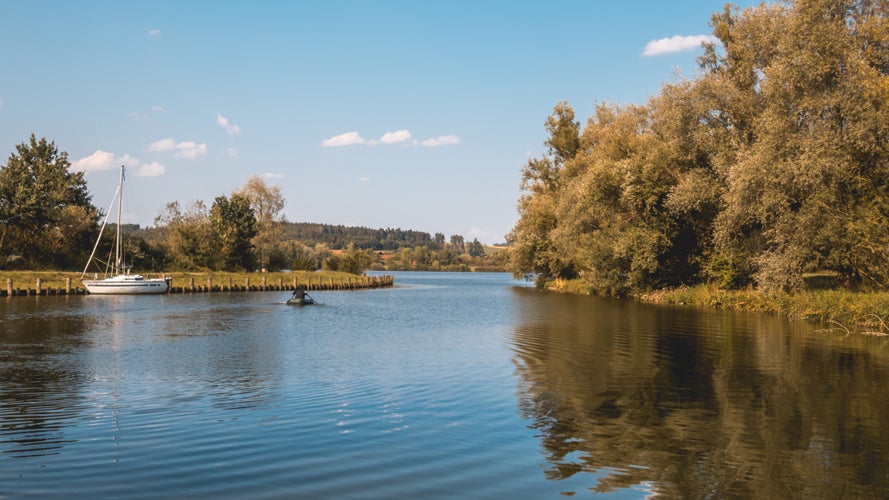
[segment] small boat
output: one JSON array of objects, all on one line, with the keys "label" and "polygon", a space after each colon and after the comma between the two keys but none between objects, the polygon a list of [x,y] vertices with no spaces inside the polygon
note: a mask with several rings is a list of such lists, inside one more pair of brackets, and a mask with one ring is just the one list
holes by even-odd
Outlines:
[{"label": "small boat", "polygon": [[302,298],[298,298],[292,297],[286,301],[287,304],[292,305],[300,305],[298,306],[307,305],[312,305],[316,304],[314,300],[310,297],[307,296]]},{"label": "small boat", "polygon": [[287,304],[292,305],[311,305],[315,304],[314,299],[307,294],[305,287],[299,286],[293,293],[291,297],[286,301]]},{"label": "small boat", "polygon": [[81,279],[88,292],[92,294],[108,295],[113,294],[161,294],[169,291],[171,278],[167,277],[147,279],[137,274],[129,275],[129,268],[125,266],[122,248],[121,229],[121,211],[124,176],[124,166],[121,166],[120,181],[112,206],[117,202],[117,226],[114,244],[115,252],[114,262],[107,265],[104,279],[99,279],[98,274],[94,275],[94,279],[83,279],[94,257],[111,212],[110,208],[104,221],[95,245],[82,274]]}]

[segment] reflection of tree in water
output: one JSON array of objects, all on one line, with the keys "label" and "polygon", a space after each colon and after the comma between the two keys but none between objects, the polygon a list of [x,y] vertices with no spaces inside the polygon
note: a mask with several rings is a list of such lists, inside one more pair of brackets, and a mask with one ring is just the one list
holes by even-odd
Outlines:
[{"label": "reflection of tree in water", "polygon": [[8,456],[19,458],[57,454],[66,443],[64,428],[71,425],[82,410],[81,387],[87,382],[83,367],[67,358],[67,354],[83,345],[82,334],[89,329],[92,320],[87,317],[25,316],[18,318],[4,319],[0,355],[0,450]]},{"label": "reflection of tree in water", "polygon": [[538,431],[550,466],[545,476],[558,481],[583,472],[604,476],[589,486],[599,492],[646,486],[671,498],[736,497],[752,498],[880,496],[889,492],[889,441],[883,422],[889,417],[889,395],[879,389],[889,373],[889,355],[879,339],[841,339],[790,331],[779,320],[761,317],[663,309],[583,298],[536,294],[520,297],[522,316],[514,336],[515,360],[520,381],[520,410]]}]

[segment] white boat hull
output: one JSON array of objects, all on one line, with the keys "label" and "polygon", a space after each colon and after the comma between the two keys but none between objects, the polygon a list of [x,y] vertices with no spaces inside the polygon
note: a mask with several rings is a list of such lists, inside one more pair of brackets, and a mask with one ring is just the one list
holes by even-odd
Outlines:
[{"label": "white boat hull", "polygon": [[169,289],[169,279],[165,278],[160,278],[146,279],[138,275],[124,275],[105,279],[87,280],[83,280],[84,285],[90,294],[106,295],[137,294],[160,294],[167,293]]}]

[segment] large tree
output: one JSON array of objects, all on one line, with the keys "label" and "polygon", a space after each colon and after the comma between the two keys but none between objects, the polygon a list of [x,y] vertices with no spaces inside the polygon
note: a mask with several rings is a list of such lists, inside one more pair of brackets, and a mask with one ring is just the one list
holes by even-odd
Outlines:
[{"label": "large tree", "polygon": [[520,217],[512,233],[511,269],[515,274],[534,273],[545,278],[583,276],[598,292],[619,294],[710,279],[722,286],[737,287],[753,282],[765,290],[801,288],[806,271],[835,271],[850,286],[885,288],[889,280],[889,2],[873,0],[800,0],[761,5],[740,11],[730,5],[713,17],[714,33],[721,43],[709,45],[700,60],[703,72],[697,79],[668,84],[644,106],[599,106],[579,137],[570,107],[561,102],[546,123],[548,154],[529,161],[523,170]]},{"label": "large tree", "polygon": [[32,134],[29,141],[16,146],[16,150],[0,170],[0,256],[0,268],[15,259],[20,259],[23,265],[33,268],[51,267],[60,268],[72,268],[83,264],[87,256],[93,239],[97,233],[98,209],[93,206],[82,172],[71,172],[67,152],[59,151],[54,142],[49,142],[44,138],[38,139]]},{"label": "large tree", "polygon": [[197,200],[190,203],[184,211],[178,202],[170,202],[154,221],[162,240],[161,246],[165,247],[166,259],[175,269],[192,270],[215,268],[219,266],[219,247],[211,226],[209,213],[204,202]]},{"label": "large tree", "polygon": [[270,269],[280,268],[282,265],[286,265],[286,247],[283,243],[284,232],[282,211],[286,203],[279,186],[269,186],[260,178],[256,176],[251,176],[243,187],[233,193],[247,199],[256,217],[256,234],[253,241],[258,257],[260,267]]},{"label": "large tree", "polygon": [[556,249],[551,232],[558,224],[557,202],[566,163],[572,160],[578,152],[580,140],[579,136],[580,126],[576,121],[574,112],[567,102],[561,102],[555,106],[553,114],[547,118],[545,126],[550,135],[545,142],[548,151],[543,157],[530,159],[522,171],[522,195],[518,204],[520,219],[507,238],[513,247],[509,267],[515,275],[530,273],[544,279],[555,277],[575,277],[574,269]]},{"label": "large tree", "polygon": [[728,9],[713,18],[714,32],[723,44],[721,54],[712,46],[705,58],[709,72],[702,81],[723,89],[738,100],[710,110],[728,117],[727,126],[743,129],[750,139],[740,143],[737,159],[727,171],[724,207],[714,228],[719,252],[737,257],[763,288],[793,288],[801,285],[803,272],[824,269],[839,272],[850,285],[886,286],[889,276],[889,56],[889,4],[878,0],[803,0],[761,6],[738,12]]},{"label": "large tree", "polygon": [[216,238],[220,245],[221,269],[228,271],[249,271],[255,268],[256,259],[252,242],[257,233],[257,223],[254,211],[248,199],[235,193],[230,199],[225,196],[220,196],[216,198],[210,212],[211,225]]}]

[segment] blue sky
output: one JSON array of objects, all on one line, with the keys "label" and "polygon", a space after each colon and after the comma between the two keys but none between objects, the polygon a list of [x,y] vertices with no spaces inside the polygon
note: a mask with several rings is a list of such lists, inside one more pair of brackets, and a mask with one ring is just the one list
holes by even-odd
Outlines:
[{"label": "blue sky", "polygon": [[521,167],[544,152],[544,121],[558,102],[569,101],[584,124],[596,102],[643,103],[678,72],[693,78],[701,37],[710,35],[710,14],[723,8],[722,1],[669,2],[651,1],[596,2],[590,1],[306,2],[177,2],[49,1],[5,2],[0,20],[0,166],[31,133],[52,140],[86,176],[96,207],[107,208],[117,182],[117,167],[124,162],[128,167],[127,220],[149,226],[168,202],[211,201],[244,185],[252,174],[283,190],[287,220],[460,234],[487,243],[502,242],[516,221]]}]

